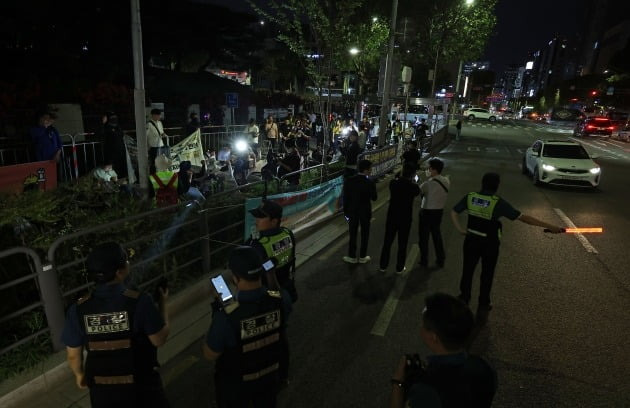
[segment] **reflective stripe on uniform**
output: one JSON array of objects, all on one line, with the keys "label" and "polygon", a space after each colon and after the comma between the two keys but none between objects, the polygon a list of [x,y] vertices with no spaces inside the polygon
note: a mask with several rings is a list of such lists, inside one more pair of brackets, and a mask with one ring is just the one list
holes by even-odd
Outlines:
[{"label": "reflective stripe on uniform", "polygon": [[276,333],[256,341],[243,345],[243,353],[251,351],[257,350],[275,342],[279,341],[280,337],[280,333]]},{"label": "reflective stripe on uniform", "polygon": [[477,231],[472,229],[468,229],[467,231],[472,234],[477,235],[483,237],[487,237],[487,234],[482,232]]},{"label": "reflective stripe on uniform", "polygon": [[119,339],[121,340],[101,341],[88,341],[88,349],[92,351],[115,350],[130,348],[131,347],[131,343],[130,339]]},{"label": "reflective stripe on uniform", "polygon": [[278,370],[279,366],[279,362],[274,364],[264,369],[254,373],[246,374],[242,377],[243,381],[251,381],[256,380],[266,375]]},{"label": "reflective stripe on uniform", "polygon": [[94,383],[97,384],[113,385],[116,384],[134,384],[134,379],[133,375],[127,375],[125,376],[94,376]]}]

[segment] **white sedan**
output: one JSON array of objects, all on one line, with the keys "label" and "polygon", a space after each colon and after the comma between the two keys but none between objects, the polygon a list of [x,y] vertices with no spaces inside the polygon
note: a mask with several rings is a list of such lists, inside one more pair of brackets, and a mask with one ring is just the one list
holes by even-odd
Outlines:
[{"label": "white sedan", "polygon": [[532,146],[527,149],[523,158],[522,169],[523,174],[531,174],[534,185],[547,184],[592,187],[596,187],[600,184],[601,169],[580,143],[569,141],[537,140]]},{"label": "white sedan", "polygon": [[493,113],[486,109],[480,108],[469,108],[463,112],[463,117],[469,120],[482,119],[487,119],[492,122],[496,121],[498,117],[497,114]]}]

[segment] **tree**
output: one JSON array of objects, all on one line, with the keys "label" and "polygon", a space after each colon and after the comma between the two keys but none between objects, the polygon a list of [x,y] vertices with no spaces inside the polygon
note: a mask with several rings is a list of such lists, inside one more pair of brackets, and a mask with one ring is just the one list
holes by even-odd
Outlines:
[{"label": "tree", "polygon": [[418,14],[414,19],[417,26],[417,34],[410,55],[422,61],[429,61],[433,62],[434,78],[437,73],[438,63],[446,64],[461,60],[472,60],[477,58],[481,55],[492,32],[496,23],[496,17],[494,13],[495,0],[476,0],[468,6],[464,0],[421,0],[416,7],[424,12]]}]

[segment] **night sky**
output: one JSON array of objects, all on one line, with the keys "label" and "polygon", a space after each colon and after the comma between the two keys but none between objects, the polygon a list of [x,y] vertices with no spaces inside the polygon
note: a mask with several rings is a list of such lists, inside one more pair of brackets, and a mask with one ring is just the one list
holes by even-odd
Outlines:
[{"label": "night sky", "polygon": [[495,34],[488,43],[483,60],[489,60],[493,71],[500,72],[510,63],[525,64],[528,53],[540,49],[556,35],[565,35],[571,38],[578,31],[582,31],[586,28],[581,26],[579,22],[584,9],[585,0],[530,0],[526,2],[513,0],[499,0],[496,7],[497,23],[495,27]]},{"label": "night sky", "polygon": [[[530,0],[526,1],[508,0],[499,0],[496,7],[497,23],[495,27],[495,34],[491,37],[484,55],[480,60],[489,60],[493,71],[500,73],[509,64],[515,63],[524,64],[528,53],[540,49],[557,34],[571,36],[580,28],[579,21],[586,0]],[[198,1],[220,5],[236,11],[253,13],[246,0],[194,0]]]}]

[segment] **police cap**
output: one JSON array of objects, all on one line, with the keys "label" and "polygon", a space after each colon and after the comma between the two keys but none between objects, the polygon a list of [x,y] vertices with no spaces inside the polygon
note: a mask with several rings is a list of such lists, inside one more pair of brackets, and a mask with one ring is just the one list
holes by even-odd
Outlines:
[{"label": "police cap", "polygon": [[263,262],[259,253],[253,248],[249,246],[239,246],[231,252],[228,264],[231,271],[238,277],[246,280],[253,281],[259,279],[263,270]]}]

